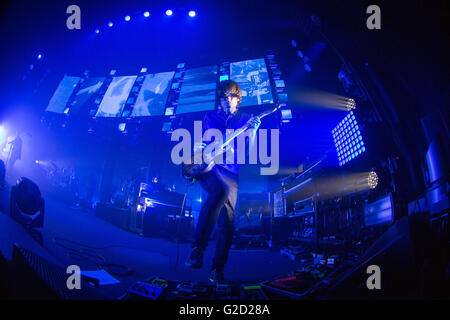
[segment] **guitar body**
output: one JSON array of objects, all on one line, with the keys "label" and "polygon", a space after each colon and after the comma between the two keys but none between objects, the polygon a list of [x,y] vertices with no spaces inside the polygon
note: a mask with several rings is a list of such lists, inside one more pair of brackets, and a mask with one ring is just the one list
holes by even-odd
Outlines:
[{"label": "guitar body", "polygon": [[196,179],[200,177],[203,174],[207,172],[211,171],[215,164],[214,162],[208,163],[203,163],[205,162],[197,164],[196,163],[186,164],[182,163],[182,174],[185,178],[190,179]]},{"label": "guitar body", "polygon": [[221,145],[217,145],[217,143],[212,143],[215,145],[211,146],[215,149],[214,155],[203,154],[203,150],[198,150],[200,151],[195,152],[188,163],[182,163],[182,174],[185,178],[190,179],[197,178],[203,174],[210,171],[215,166],[214,158],[220,156],[229,149],[226,147],[222,147]]}]

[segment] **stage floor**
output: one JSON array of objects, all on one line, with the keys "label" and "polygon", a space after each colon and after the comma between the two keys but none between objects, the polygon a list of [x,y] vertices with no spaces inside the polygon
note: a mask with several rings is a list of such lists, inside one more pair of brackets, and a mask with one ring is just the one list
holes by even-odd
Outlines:
[{"label": "stage floor", "polygon": [[[46,198],[45,222],[42,231],[44,248],[65,266],[74,265],[79,265],[82,270],[97,270],[99,265],[110,264],[121,265],[132,271],[129,275],[121,275],[113,274],[121,283],[105,286],[104,289],[114,297],[119,297],[131,285],[137,281],[142,281],[154,276],[170,280],[189,281],[206,283],[208,279],[215,247],[215,241],[211,241],[205,253],[203,269],[191,269],[184,266],[184,262],[190,253],[191,247],[190,243],[179,243],[179,260],[177,265],[177,243],[161,238],[145,238],[133,233],[123,230],[96,217],[94,212],[86,213],[77,208],[73,208],[50,198]],[[231,283],[254,284],[294,271],[302,267],[302,263],[298,261],[294,262],[287,257],[281,255],[278,251],[266,249],[267,250],[231,250],[228,263],[225,268],[225,278]]]}]

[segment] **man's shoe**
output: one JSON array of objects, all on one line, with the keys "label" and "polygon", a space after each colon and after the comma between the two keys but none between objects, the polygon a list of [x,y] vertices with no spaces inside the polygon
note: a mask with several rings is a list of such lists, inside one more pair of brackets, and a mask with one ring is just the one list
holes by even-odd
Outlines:
[{"label": "man's shoe", "polygon": [[215,285],[218,284],[224,284],[225,282],[224,278],[224,274],[223,270],[213,269],[210,275],[210,280],[209,278],[210,283]]},{"label": "man's shoe", "polygon": [[204,249],[203,249],[199,247],[194,247],[189,257],[186,261],[185,264],[187,267],[194,268],[200,268],[202,267],[203,259]]}]

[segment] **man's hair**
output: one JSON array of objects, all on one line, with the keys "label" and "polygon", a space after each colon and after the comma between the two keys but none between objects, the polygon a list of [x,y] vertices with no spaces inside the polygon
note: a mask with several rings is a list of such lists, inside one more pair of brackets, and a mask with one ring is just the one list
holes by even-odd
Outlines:
[{"label": "man's hair", "polygon": [[235,82],[231,80],[226,80],[220,82],[217,88],[217,95],[218,99],[227,97],[230,95],[234,95],[238,97],[238,104],[240,104],[242,100],[242,92],[240,86]]}]

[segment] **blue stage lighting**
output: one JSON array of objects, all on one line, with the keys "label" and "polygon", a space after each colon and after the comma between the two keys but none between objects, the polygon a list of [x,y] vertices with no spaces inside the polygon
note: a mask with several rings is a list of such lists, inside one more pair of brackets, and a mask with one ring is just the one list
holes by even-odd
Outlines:
[{"label": "blue stage lighting", "polygon": [[38,54],[37,57],[38,60],[40,60],[44,57],[43,56],[42,54]]},{"label": "blue stage lighting", "polygon": [[113,25],[113,22],[109,22],[108,25],[110,27],[114,26]]},{"label": "blue stage lighting", "polygon": [[118,128],[119,131],[124,132],[125,132],[126,127],[126,123],[119,123]]},{"label": "blue stage lighting", "polygon": [[309,64],[304,64],[304,67],[305,71],[309,72],[313,71],[312,70]]},{"label": "blue stage lighting", "polygon": [[190,17],[195,17],[196,16],[196,12],[192,10],[190,11],[188,12],[190,13],[188,13]]},{"label": "blue stage lighting", "polygon": [[98,34],[99,34],[100,30],[97,28],[96,30],[95,28],[95,33]]},{"label": "blue stage lighting", "polygon": [[352,110],[332,131],[332,134],[335,145],[340,167],[346,163],[362,154],[366,149],[354,115]]},{"label": "blue stage lighting", "polygon": [[150,13],[147,11],[143,13],[144,17],[146,17],[146,18],[150,16]]},{"label": "blue stage lighting", "polygon": [[0,143],[3,143],[4,140],[6,140],[6,130],[4,126],[0,126]]},{"label": "blue stage lighting", "polygon": [[169,16],[171,16],[173,13],[173,11],[169,9],[166,11],[166,15]]},{"label": "blue stage lighting", "polygon": [[130,21],[131,17],[128,15],[126,16],[125,16],[124,20],[126,21]]}]

